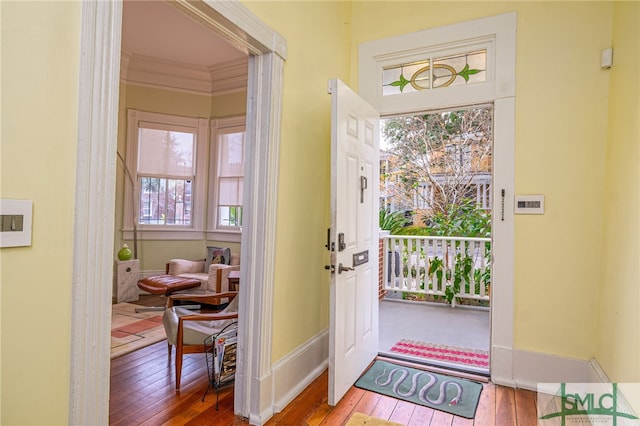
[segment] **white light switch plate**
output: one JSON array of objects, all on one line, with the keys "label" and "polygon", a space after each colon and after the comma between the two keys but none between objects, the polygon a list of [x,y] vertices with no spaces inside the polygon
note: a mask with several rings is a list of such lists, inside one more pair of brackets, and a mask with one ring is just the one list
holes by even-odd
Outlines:
[{"label": "white light switch plate", "polygon": [[11,226],[7,227],[7,230],[0,231],[0,247],[10,247],[31,246],[32,220],[32,200],[0,199],[0,216],[16,216],[21,218],[17,221],[20,225],[15,230],[11,230]]}]

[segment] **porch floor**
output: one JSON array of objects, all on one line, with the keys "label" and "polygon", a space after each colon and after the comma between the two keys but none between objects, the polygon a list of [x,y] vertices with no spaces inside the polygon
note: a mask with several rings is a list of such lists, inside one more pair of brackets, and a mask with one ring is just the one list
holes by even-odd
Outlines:
[{"label": "porch floor", "polygon": [[[455,346],[489,351],[490,341],[490,313],[488,308],[461,306],[453,308],[448,305],[435,303],[406,301],[402,300],[385,298],[379,304],[379,352],[398,356],[398,354],[389,351],[393,345],[401,339],[408,339],[437,344]],[[487,369],[469,368],[470,371],[488,373]],[[447,363],[437,363],[443,365]]]}]

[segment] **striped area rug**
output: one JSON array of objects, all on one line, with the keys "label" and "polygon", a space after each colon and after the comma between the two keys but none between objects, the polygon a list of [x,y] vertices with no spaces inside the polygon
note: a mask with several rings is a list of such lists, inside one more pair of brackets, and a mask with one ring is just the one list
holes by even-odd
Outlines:
[{"label": "striped area rug", "polygon": [[140,306],[128,303],[119,303],[112,306],[111,350],[111,359],[113,359],[136,350],[158,342],[166,338],[165,330],[162,324],[162,312],[144,312],[138,313],[134,310]]},{"label": "striped area rug", "polygon": [[482,368],[489,368],[489,355],[488,351],[446,345],[442,345],[406,339],[401,339],[389,350],[392,352],[438,361]]}]

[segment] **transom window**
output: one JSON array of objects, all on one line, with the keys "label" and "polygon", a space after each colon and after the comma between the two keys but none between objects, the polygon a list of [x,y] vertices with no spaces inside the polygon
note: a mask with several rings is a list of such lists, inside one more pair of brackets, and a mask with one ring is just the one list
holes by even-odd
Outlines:
[{"label": "transom window", "polygon": [[463,53],[438,57],[430,57],[426,59],[397,65],[384,67],[382,73],[382,91],[385,96],[453,86],[486,81],[487,49],[483,49]]}]

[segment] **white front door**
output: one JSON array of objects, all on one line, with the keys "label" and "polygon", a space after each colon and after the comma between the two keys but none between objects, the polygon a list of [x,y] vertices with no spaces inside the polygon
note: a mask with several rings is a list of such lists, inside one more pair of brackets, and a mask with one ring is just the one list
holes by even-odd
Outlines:
[{"label": "white front door", "polygon": [[379,113],[339,80],[331,80],[329,84],[332,97],[332,158],[331,195],[331,229],[330,233],[332,266],[330,290],[329,405],[336,405],[378,353],[378,277],[379,141]]}]

